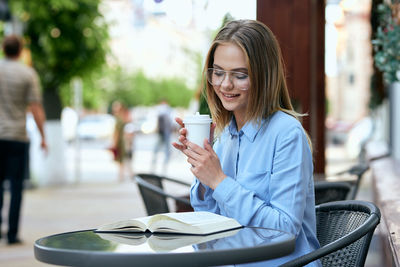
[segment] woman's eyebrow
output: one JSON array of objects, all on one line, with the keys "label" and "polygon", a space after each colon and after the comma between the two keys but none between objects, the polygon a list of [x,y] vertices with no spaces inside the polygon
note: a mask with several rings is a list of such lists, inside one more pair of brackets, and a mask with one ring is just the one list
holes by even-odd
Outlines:
[{"label": "woman's eyebrow", "polygon": [[[244,72],[246,72],[247,74],[248,70],[249,69],[245,68],[239,67],[241,68],[236,68],[229,71],[233,71]],[[216,68],[223,70],[224,70],[223,68],[216,64],[213,64],[213,67]]]},{"label": "woman's eyebrow", "polygon": [[234,71],[243,72],[247,73],[248,71],[248,69],[246,68],[236,68],[231,71]]}]

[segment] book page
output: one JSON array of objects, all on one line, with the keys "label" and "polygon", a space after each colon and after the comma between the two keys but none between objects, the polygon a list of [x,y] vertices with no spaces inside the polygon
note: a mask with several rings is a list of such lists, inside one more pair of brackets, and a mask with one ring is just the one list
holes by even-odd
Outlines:
[{"label": "book page", "polygon": [[126,220],[103,225],[96,229],[97,232],[104,232],[108,231],[109,232],[113,231],[120,232],[146,232],[148,223],[152,216],[146,216],[148,217],[143,217],[134,219]]},{"label": "book page", "polygon": [[168,213],[156,215],[151,218],[148,223],[148,228],[153,232],[171,232],[175,233],[198,234],[208,234],[222,231],[235,228],[241,227],[241,225],[234,219],[223,216],[209,212],[190,212],[172,213]]}]

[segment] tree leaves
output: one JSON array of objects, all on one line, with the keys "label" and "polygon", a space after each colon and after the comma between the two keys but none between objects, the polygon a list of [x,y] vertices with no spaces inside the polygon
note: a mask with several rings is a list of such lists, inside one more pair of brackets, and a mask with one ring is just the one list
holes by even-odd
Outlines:
[{"label": "tree leaves", "polygon": [[13,14],[20,18],[25,24],[25,35],[32,54],[33,64],[40,76],[44,90],[55,90],[60,86],[68,83],[73,78],[77,76],[84,77],[91,74],[105,63],[106,55],[108,51],[108,28],[99,9],[100,0],[82,0],[78,1],[62,0],[35,1],[25,0],[14,0],[10,2]]},{"label": "tree leaves", "polygon": [[392,12],[392,7],[385,3],[378,5],[379,19],[379,25],[377,30],[375,34],[375,38],[372,42],[375,52],[374,60],[376,66],[379,70],[383,72],[383,76],[386,83],[389,84],[400,80],[397,74],[400,70],[400,27],[394,19]]}]

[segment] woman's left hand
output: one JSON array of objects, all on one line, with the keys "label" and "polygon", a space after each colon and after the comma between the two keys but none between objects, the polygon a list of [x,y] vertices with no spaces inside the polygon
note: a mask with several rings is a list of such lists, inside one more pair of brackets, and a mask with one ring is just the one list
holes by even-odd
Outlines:
[{"label": "woman's left hand", "polygon": [[187,161],[192,165],[191,170],[194,175],[199,179],[201,183],[208,186],[213,189],[217,187],[220,182],[226,178],[226,176],[223,172],[221,166],[220,161],[217,155],[214,151],[212,147],[206,139],[204,141],[204,149],[201,147],[185,139],[184,144],[187,148],[181,151],[188,157]]}]

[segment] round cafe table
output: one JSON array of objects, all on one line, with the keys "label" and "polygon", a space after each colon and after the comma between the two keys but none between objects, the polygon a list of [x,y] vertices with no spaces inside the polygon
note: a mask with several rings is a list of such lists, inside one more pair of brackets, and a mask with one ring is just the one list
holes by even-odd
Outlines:
[{"label": "round cafe table", "polygon": [[235,264],[267,260],[284,256],[294,251],[295,243],[294,235],[281,231],[265,228],[246,227],[205,236],[137,233],[122,234],[112,233],[98,233],[93,230],[87,230],[63,233],[44,237],[36,241],[34,245],[34,251],[36,259],[42,262],[58,265],[71,266],[200,266]]}]

